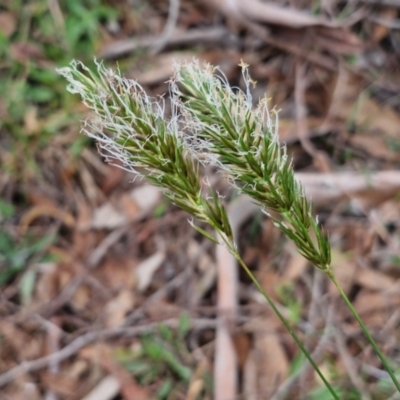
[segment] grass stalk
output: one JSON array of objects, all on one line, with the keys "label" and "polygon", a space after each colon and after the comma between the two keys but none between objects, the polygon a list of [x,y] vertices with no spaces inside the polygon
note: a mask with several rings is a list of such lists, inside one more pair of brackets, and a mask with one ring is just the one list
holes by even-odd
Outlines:
[{"label": "grass stalk", "polygon": [[382,363],[384,367],[390,376],[399,393],[400,391],[400,385],[392,369],[387,361],[386,357],[383,355],[371,334],[358,313],[342,288],[332,271],[328,271],[327,273],[330,279],[333,283],[337,289],[340,295],[344,301],[361,328],[368,341],[371,345]]},{"label": "grass stalk", "polygon": [[250,278],[258,290],[263,296],[286,329],[307,359],[324,384],[335,400],[339,400],[338,396],[317,365],[309,352],[305,347],[300,339],[292,328],[288,321],[279,310],[273,301],[266,292],[257,279],[245,263],[238,253],[233,254],[241,266]]}]

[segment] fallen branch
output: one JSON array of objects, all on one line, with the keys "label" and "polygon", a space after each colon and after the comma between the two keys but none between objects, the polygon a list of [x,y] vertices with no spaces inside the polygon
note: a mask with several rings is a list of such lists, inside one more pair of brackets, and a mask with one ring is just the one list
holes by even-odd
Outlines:
[{"label": "fallen branch", "polygon": [[[208,27],[203,29],[193,29],[186,31],[177,28],[173,30],[169,39],[165,46],[177,46],[194,44],[226,41],[230,34],[226,28],[220,27]],[[126,39],[113,42],[106,46],[99,54],[99,58],[106,59],[114,59],[131,53],[140,48],[150,48],[158,44],[158,37],[152,36],[147,36],[137,39]]]}]

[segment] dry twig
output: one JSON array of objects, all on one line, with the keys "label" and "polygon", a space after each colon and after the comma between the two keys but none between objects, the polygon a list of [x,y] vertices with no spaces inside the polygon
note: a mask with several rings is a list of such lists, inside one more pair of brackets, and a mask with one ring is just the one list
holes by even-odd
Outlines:
[{"label": "dry twig", "polygon": [[[113,339],[117,337],[133,337],[138,336],[150,331],[157,329],[160,324],[176,329],[179,325],[179,319],[174,318],[150,323],[139,326],[131,327],[119,327],[115,328],[89,332],[77,338],[60,350],[46,356],[33,360],[23,362],[19,365],[0,375],[0,387],[2,387],[15,379],[20,375],[37,371],[47,367],[50,365],[62,362],[75,354],[84,347],[100,339],[105,340]],[[191,325],[192,329],[214,329],[216,325],[216,321],[212,319],[191,319]]]}]

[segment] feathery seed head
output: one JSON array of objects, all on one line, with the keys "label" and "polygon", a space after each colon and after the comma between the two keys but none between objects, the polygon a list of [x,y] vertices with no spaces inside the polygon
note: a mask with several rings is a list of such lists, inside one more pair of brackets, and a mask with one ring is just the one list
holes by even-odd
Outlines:
[{"label": "feathery seed head", "polygon": [[[83,132],[96,139],[108,159],[117,159],[123,162],[124,168],[138,175],[147,177],[151,182],[164,190],[166,195],[184,210],[217,229],[223,241],[232,252],[236,254],[228,219],[219,194],[210,187],[207,179],[201,181],[199,163],[215,165],[223,171],[233,185],[250,196],[264,208],[280,213],[280,218],[271,217],[279,228],[296,243],[301,253],[319,268],[324,269],[330,262],[330,252],[328,240],[311,214],[311,207],[305,198],[302,187],[295,180],[292,164],[286,153],[286,147],[280,145],[278,135],[278,121],[276,109],[269,111],[266,97],[261,99],[254,110],[252,105],[251,86],[255,84],[250,77],[247,64],[240,62],[246,91],[230,87],[227,79],[220,70],[208,64],[201,65],[198,61],[176,65],[175,73],[170,82],[170,90],[173,115],[168,121],[164,114],[164,100],[150,98],[136,81],[125,79],[119,73],[106,69],[102,63],[96,63],[97,71],[93,72],[79,62],[72,62],[70,67],[58,70],[69,81],[68,90],[81,96],[82,100],[96,115],[96,119],[90,119],[83,124]],[[202,197],[202,187],[207,187],[209,196]],[[196,227],[206,237],[207,233]]]},{"label": "feathery seed head", "polygon": [[[214,192],[206,178],[202,182],[199,172],[199,163],[193,156],[192,151],[183,137],[184,133],[180,127],[179,105],[176,101],[172,103],[173,116],[168,120],[164,114],[165,104],[163,99],[156,100],[148,96],[138,82],[123,78],[120,73],[105,68],[103,63],[95,62],[97,71],[93,72],[81,63],[74,61],[67,67],[57,71],[68,80],[68,91],[80,95],[84,104],[93,111],[96,117],[85,121],[82,127],[82,132],[96,140],[103,154],[109,161],[118,160],[123,163],[123,168],[138,176],[145,177],[164,191],[165,195],[181,208],[216,229],[223,242],[230,250],[235,248],[232,232],[220,196]],[[202,187],[207,187],[209,195],[206,199],[202,197]],[[202,234],[212,239],[210,235],[199,227],[194,227]]]},{"label": "feathery seed head", "polygon": [[[311,207],[305,198],[302,187],[295,179],[291,160],[287,155],[285,146],[280,146],[278,134],[278,118],[276,109],[268,110],[267,98],[262,98],[253,110],[250,86],[256,84],[250,77],[247,64],[241,61],[242,73],[246,88],[245,92],[237,88],[231,89],[225,76],[217,69],[207,64],[202,65],[197,61],[177,66],[174,80],[171,86],[174,101],[179,104],[188,132],[187,139],[196,157],[218,167],[229,177],[230,183],[251,197],[262,206],[279,213],[282,219],[271,217],[282,231],[297,244],[301,253],[310,261],[321,269],[325,269],[330,260],[329,242],[311,215]],[[311,226],[315,240],[311,238],[309,232]]]}]

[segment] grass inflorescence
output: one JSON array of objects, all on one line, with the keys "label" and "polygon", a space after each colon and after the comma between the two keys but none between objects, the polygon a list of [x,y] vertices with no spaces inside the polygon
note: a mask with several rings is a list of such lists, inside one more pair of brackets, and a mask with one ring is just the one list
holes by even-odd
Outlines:
[{"label": "grass inflorescence", "polygon": [[248,195],[258,203],[274,221],[277,227],[286,235],[295,242],[301,254],[314,265],[323,270],[328,270],[331,261],[330,248],[327,237],[312,214],[312,206],[306,199],[303,188],[295,179],[292,163],[286,152],[286,148],[279,143],[278,131],[278,117],[272,119],[268,108],[267,99],[262,98],[254,111],[249,87],[252,82],[248,74],[247,66],[242,63],[244,77],[247,88],[246,94],[240,90],[234,92],[225,80],[215,74],[215,68],[209,65],[203,66],[196,62],[179,66],[174,80],[173,91],[176,96],[182,99],[181,107],[186,117],[190,143],[194,143],[193,148],[199,159],[205,160],[221,168],[239,190]]},{"label": "grass inflorescence", "polygon": [[[164,111],[164,100],[150,98],[136,81],[124,79],[119,73],[108,69],[101,63],[96,63],[97,70],[93,72],[81,63],[73,61],[70,66],[58,70],[69,82],[68,88],[70,92],[79,94],[84,102],[95,114],[83,124],[83,132],[97,141],[105,157],[111,162],[118,160],[125,169],[148,179],[163,190],[167,197],[198,220],[215,229],[222,242],[236,258],[292,336],[326,386],[333,398],[339,398],[292,328],[241,258],[233,239],[232,231],[221,196],[211,187],[206,176],[202,176],[201,164],[210,164],[222,170],[234,187],[251,197],[274,222],[277,227],[295,243],[300,253],[315,266],[326,273],[335,285],[400,392],[400,386],[389,365],[366,327],[337,281],[330,266],[331,256],[329,240],[312,212],[312,205],[306,198],[303,187],[295,180],[292,162],[278,138],[278,120],[276,112],[268,109],[267,99],[261,99],[254,109],[250,89],[252,83],[246,64],[241,63],[246,90],[232,89],[222,74],[213,66],[195,61],[177,66],[170,83],[172,116],[167,118]],[[210,233],[192,223],[198,231],[213,241],[218,241]]]},{"label": "grass inflorescence", "polygon": [[[185,144],[184,134],[179,125],[179,120],[177,114],[167,122],[164,113],[164,104],[162,99],[158,100],[148,96],[143,89],[136,81],[125,79],[119,74],[105,68],[102,63],[97,63],[97,72],[93,73],[81,63],[73,62],[70,67],[58,70],[69,82],[68,91],[80,94],[84,104],[96,113],[96,119],[86,121],[83,130],[87,135],[96,139],[105,156],[109,161],[118,160],[123,162],[123,167],[138,176],[145,177],[164,191],[165,195],[177,205],[200,221],[207,223],[219,232],[223,241],[230,248],[234,247],[233,237],[225,209],[219,199],[219,195],[211,188],[207,180],[201,178],[199,162],[192,156],[192,152]],[[215,241],[213,237],[199,227],[192,225],[200,232]],[[208,193],[204,194],[205,189]]]}]

